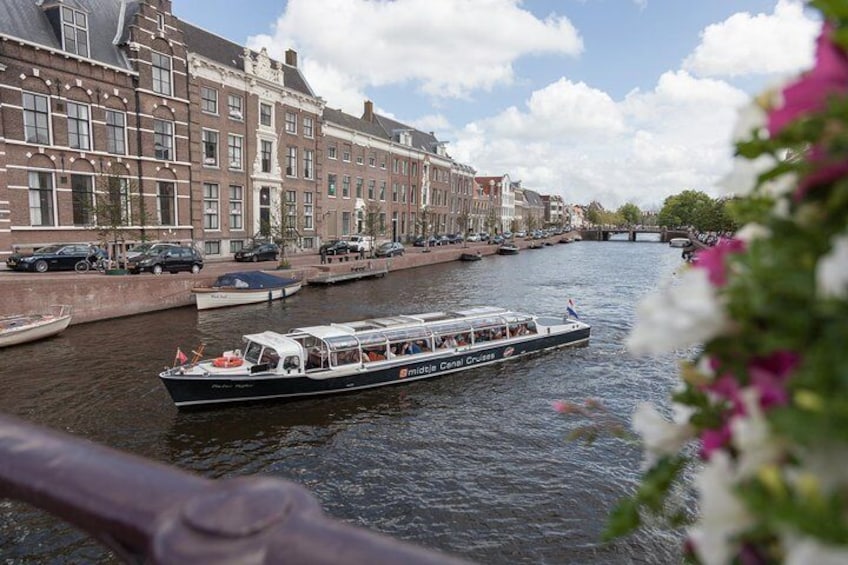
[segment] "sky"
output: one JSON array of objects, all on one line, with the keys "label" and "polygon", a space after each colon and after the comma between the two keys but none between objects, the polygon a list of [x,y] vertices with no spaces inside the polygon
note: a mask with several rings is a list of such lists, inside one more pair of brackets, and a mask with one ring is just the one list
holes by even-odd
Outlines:
[{"label": "sky", "polygon": [[527,189],[562,195],[567,203],[584,204],[597,201],[611,211],[628,202],[648,211],[658,211],[666,197],[688,190],[700,190],[714,197],[723,195],[717,184],[730,171],[733,154],[732,133],[738,110],[765,89],[779,87],[813,64],[814,42],[822,25],[800,0],[251,0],[239,8],[230,0],[173,0],[173,11],[179,18],[254,50],[264,47],[280,61],[286,49],[298,51],[298,64],[315,93],[330,107],[361,117],[365,100],[372,100],[377,112],[437,136],[453,158],[476,169],[478,176],[508,175]]}]

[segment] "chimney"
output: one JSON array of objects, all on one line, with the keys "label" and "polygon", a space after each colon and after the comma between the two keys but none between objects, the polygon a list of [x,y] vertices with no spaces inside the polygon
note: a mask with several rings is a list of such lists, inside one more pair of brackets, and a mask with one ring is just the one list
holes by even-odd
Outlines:
[{"label": "chimney", "polygon": [[364,103],[364,110],[363,119],[369,122],[373,122],[374,120],[373,106],[373,102],[367,99]]},{"label": "chimney", "polygon": [[285,64],[292,67],[297,67],[297,52],[291,49],[287,49],[285,53]]}]

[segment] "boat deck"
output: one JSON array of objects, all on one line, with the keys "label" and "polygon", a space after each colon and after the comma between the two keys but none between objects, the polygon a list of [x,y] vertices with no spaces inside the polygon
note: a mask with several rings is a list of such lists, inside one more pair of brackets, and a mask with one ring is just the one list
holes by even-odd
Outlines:
[{"label": "boat deck", "polygon": [[383,277],[388,273],[388,269],[384,267],[368,269],[367,267],[355,265],[351,267],[350,272],[332,273],[324,273],[307,279],[307,283],[311,285],[326,285],[349,281],[375,277]]}]

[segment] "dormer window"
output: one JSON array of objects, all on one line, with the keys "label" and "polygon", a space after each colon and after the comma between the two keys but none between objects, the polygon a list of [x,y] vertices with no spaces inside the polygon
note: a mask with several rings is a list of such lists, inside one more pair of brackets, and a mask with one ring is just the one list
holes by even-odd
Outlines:
[{"label": "dormer window", "polygon": [[84,12],[64,6],[61,6],[61,24],[63,44],[64,50],[84,57],[89,57],[88,30],[88,21],[87,16]]}]

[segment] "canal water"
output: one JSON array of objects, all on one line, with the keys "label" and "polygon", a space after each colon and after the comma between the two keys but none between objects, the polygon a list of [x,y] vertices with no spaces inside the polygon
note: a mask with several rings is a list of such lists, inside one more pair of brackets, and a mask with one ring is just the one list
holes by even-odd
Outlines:
[{"label": "canal water", "polygon": [[[478,262],[446,264],[392,273],[386,278],[321,288],[309,287],[284,302],[202,312],[187,308],[72,327],[54,339],[2,351],[0,411],[213,478],[260,474],[296,481],[311,490],[327,514],[343,521],[481,563],[678,563],[680,539],[654,530],[606,545],[599,539],[614,501],[634,489],[642,454],[626,440],[603,437],[591,445],[568,439],[569,433],[588,422],[559,415],[550,406],[556,400],[599,399],[614,418],[628,420],[637,401],[661,401],[675,382],[676,358],[640,359],[629,356],[623,345],[639,298],[683,266],[678,252],[662,243],[584,242],[523,251],[517,256],[492,256]],[[156,376],[159,370],[172,362],[177,346],[188,352],[202,342],[211,354],[239,345],[243,333],[414,312],[492,305],[544,314],[563,314],[570,298],[582,319],[592,325],[591,344],[492,367],[478,368],[432,380],[337,397],[179,413]],[[116,558],[81,533],[26,505],[0,500],[0,563],[117,563]]]}]

